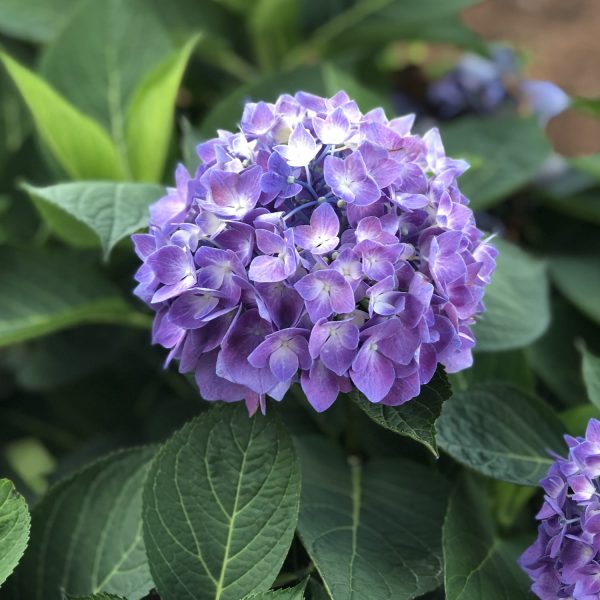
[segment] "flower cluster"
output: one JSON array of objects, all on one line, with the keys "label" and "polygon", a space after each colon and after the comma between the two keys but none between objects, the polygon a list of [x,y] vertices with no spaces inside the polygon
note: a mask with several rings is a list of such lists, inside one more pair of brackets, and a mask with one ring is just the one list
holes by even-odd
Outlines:
[{"label": "flower cluster", "polygon": [[537,540],[521,555],[520,564],[533,580],[532,591],[543,600],[569,599],[578,600],[595,600],[600,597],[600,464],[600,421],[593,419],[588,424],[585,438],[565,437],[569,450],[568,459],[558,457],[541,483],[545,493],[543,505],[537,516],[540,521]]},{"label": "flower cluster", "polygon": [[428,382],[440,362],[452,373],[471,365],[474,338],[470,328],[477,313],[483,310],[482,296],[495,266],[496,250],[484,241],[456,181],[469,165],[446,157],[438,131],[433,129],[421,137],[411,134],[412,115],[389,120],[380,108],[364,114],[344,91],[328,99],[299,91],[295,96],[283,95],[273,104],[263,102],[246,104],[238,133],[222,132],[196,149],[202,162],[193,177],[180,165],[176,173],[176,187],[152,206],[149,233],[133,236],[136,251],[143,263],[136,275],[136,293],[156,311],[153,341],[171,350],[168,359],[178,359],[180,372],[194,372],[202,396],[207,400],[246,401],[251,411],[264,406],[265,394],[279,401],[293,382],[299,382],[310,402],[319,412],[329,407],[340,393],[356,387],[372,402],[398,405],[418,395],[421,384]]}]

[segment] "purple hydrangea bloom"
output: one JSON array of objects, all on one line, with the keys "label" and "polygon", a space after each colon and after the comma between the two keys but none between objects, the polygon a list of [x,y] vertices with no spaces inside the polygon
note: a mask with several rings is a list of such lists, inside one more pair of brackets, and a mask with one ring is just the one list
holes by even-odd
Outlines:
[{"label": "purple hydrangea bloom", "polygon": [[328,99],[302,92],[282,96],[274,103],[249,103],[244,109],[239,133],[220,131],[218,137],[197,146],[201,164],[192,177],[181,165],[176,173],[177,187],[152,206],[148,233],[133,236],[136,252],[143,263],[136,275],[136,294],[157,312],[152,339],[169,350],[167,361],[178,360],[180,372],[193,372],[204,399],[246,402],[251,411],[264,407],[266,395],[280,401],[292,384],[299,383],[316,411],[326,410],[340,394],[357,387],[370,401],[396,406],[416,396],[440,363],[451,373],[471,365],[474,340],[471,327],[484,307],[481,299],[495,267],[496,251],[484,238],[456,181],[468,165],[447,157],[436,129],[421,138],[410,133],[413,116],[389,120],[380,108],[363,115],[344,91]]},{"label": "purple hydrangea bloom", "polygon": [[543,505],[536,518],[540,521],[537,540],[523,554],[519,560],[520,565],[533,581],[532,590],[541,600],[571,599],[576,600],[590,600],[600,598],[600,421],[591,418],[587,428],[585,438],[565,436],[569,451],[567,458],[558,457],[540,484],[545,493]]}]

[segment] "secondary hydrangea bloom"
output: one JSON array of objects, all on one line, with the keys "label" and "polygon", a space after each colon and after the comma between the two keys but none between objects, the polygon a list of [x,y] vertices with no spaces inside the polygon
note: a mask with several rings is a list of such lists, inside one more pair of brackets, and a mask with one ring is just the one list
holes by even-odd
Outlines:
[{"label": "secondary hydrangea bloom", "polygon": [[471,365],[474,339],[470,326],[483,307],[482,298],[495,266],[496,250],[484,240],[456,180],[469,166],[463,161],[447,158],[437,129],[421,137],[411,134],[412,115],[389,120],[380,108],[364,114],[344,91],[328,99],[301,92],[282,96],[273,104],[262,102],[246,104],[238,133],[219,131],[218,137],[197,146],[201,163],[193,177],[181,165],[176,171],[176,186],[151,207],[150,232],[133,236],[135,248],[143,263],[136,274],[136,293],[156,311],[153,340],[170,350],[167,361],[178,358],[180,371],[194,373],[202,396],[207,400],[246,401],[251,411],[264,406],[265,395],[280,401],[292,383],[299,382],[315,410],[326,410],[339,394],[357,387],[370,401],[399,406],[418,394],[421,385],[430,380],[439,362],[451,373]]},{"label": "secondary hydrangea bloom", "polygon": [[600,595],[600,421],[593,419],[588,424],[585,438],[565,436],[569,451],[567,459],[558,457],[541,483],[545,493],[543,505],[537,516],[540,521],[537,539],[520,558],[520,564],[533,580],[532,591],[543,600],[569,599],[576,600],[597,600]]}]

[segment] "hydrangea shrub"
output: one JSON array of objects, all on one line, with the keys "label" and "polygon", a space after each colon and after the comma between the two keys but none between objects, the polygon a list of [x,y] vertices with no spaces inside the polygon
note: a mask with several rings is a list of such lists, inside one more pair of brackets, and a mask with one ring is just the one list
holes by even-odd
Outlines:
[{"label": "hydrangea shrub", "polygon": [[152,340],[170,350],[166,363],[177,358],[181,372],[194,374],[203,399],[246,402],[251,413],[264,404],[266,395],[281,401],[292,383],[298,382],[316,411],[328,409],[340,393],[356,387],[372,402],[396,407],[416,397],[441,363],[450,374],[470,366],[475,339],[471,327],[483,308],[483,294],[494,270],[496,253],[477,226],[466,199],[456,181],[469,165],[446,156],[437,128],[421,137],[411,132],[414,115],[388,119],[381,108],[364,114],[343,90],[328,99],[304,92],[280,96],[275,103],[247,103],[237,133],[224,131],[196,148],[201,161],[193,177],[180,165],[176,173],[177,185],[152,206],[148,233],[133,236],[137,253],[143,262],[136,275],[136,294],[156,311]]}]

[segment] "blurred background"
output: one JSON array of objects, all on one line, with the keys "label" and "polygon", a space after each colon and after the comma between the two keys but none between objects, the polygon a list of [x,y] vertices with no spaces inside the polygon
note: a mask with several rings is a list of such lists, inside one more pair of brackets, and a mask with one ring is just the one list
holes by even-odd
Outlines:
[{"label": "blurred background", "polygon": [[[383,105],[389,116],[415,111],[417,132],[439,125],[449,154],[468,159],[472,167],[461,179],[461,188],[470,199],[480,226],[514,242],[547,262],[539,264],[517,249],[506,254],[502,283],[512,295],[505,321],[489,325],[487,343],[483,331],[474,368],[462,377],[472,380],[502,379],[542,393],[563,415],[570,431],[576,433],[586,417],[599,411],[587,402],[580,371],[580,344],[600,353],[599,277],[600,99],[600,4],[594,0],[168,0],[0,0],[0,326],[0,474],[12,478],[29,499],[41,495],[51,482],[112,448],[162,439],[204,406],[192,381],[163,366],[165,353],[150,345],[151,312],[131,296],[138,262],[127,237],[147,222],[147,206],[173,184],[174,165],[181,160],[193,171],[198,162],[194,146],[221,128],[235,128],[245,100],[274,100],[278,94],[302,89],[327,96],[343,88],[366,110]],[[294,414],[293,426],[340,429],[334,409],[316,421],[315,413]],[[362,431],[376,453],[401,443],[365,422]],[[532,273],[541,279],[536,297],[518,296]],[[552,276],[552,324],[549,316],[546,263]],[[504,342],[493,341],[501,329]],[[529,271],[511,268],[525,263]]]}]

